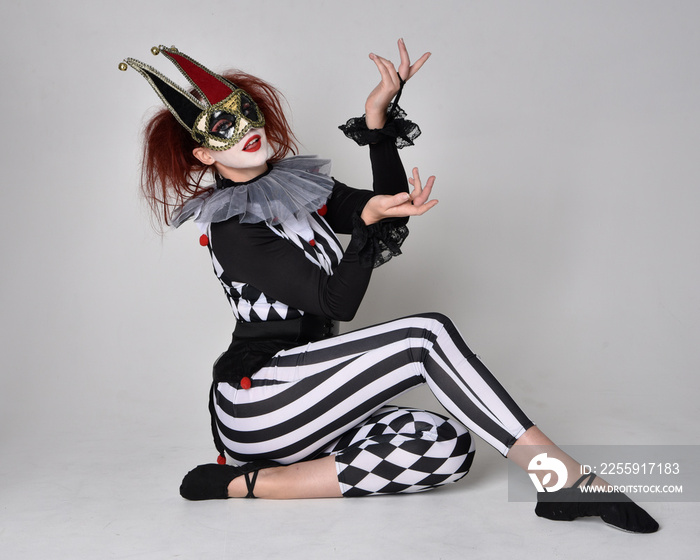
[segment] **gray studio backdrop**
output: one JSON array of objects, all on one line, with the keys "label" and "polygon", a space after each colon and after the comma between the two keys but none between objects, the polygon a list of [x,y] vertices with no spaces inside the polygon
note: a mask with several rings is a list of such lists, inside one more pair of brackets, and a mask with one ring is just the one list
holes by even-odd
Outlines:
[{"label": "gray studio backdrop", "polygon": [[[294,127],[305,152],[333,158],[335,177],[353,186],[371,185],[367,152],[344,138],[336,126],[360,112],[379,75],[367,55],[372,51],[397,60],[396,38],[403,37],[414,57],[430,49],[433,58],[406,88],[401,104],[424,131],[414,147],[401,151],[406,168],[436,175],[437,209],[412,222],[403,255],[377,271],[363,306],[349,329],[429,309],[449,313],[477,352],[543,428],[562,443],[698,443],[689,425],[698,421],[700,227],[696,216],[700,207],[698,141],[700,136],[698,2],[599,1],[301,2],[148,1],[66,2],[8,2],[3,4],[2,179],[2,376],[0,380],[0,436],[5,448],[57,452],[85,443],[118,455],[123,446],[197,448],[202,462],[213,459],[205,402],[211,363],[227,345],[234,320],[192,224],[159,237],[138,194],[139,129],[158,99],[139,75],[116,70],[122,57],[138,57],[175,77],[166,59],[149,54],[152,44],[173,44],[217,71],[234,66],[268,79],[286,94]],[[419,391],[402,401],[437,409],[429,394]]]}]

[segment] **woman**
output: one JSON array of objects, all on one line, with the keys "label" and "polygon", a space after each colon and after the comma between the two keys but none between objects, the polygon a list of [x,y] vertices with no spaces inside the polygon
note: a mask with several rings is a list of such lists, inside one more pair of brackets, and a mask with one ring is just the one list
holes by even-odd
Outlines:
[{"label": "woman", "polygon": [[[308,157],[286,157],[297,148],[275,90],[263,81],[242,73],[219,76],[173,48],[153,48],[171,60],[195,89],[187,92],[149,66],[131,58],[125,61],[147,79],[168,107],[151,119],[146,130],[142,185],[147,198],[166,223],[178,226],[192,217],[202,230],[200,242],[210,250],[214,267],[238,321],[230,347],[215,363],[210,399],[213,435],[221,456],[218,464],[200,465],[185,476],[180,494],[192,500],[235,497],[291,498],[349,496],[421,491],[458,480],[467,473],[475,450],[467,427],[525,470],[536,461],[557,459],[571,472],[580,472],[580,465],[554,445],[530,420],[468,347],[449,318],[438,314],[416,315],[337,336],[336,321],[351,320],[360,304],[374,268],[400,253],[408,218],[425,214],[438,203],[430,198],[434,177],[423,183],[416,168],[407,184],[397,148],[410,144],[420,131],[407,119],[396,103],[404,85],[430,57],[428,52],[412,64],[402,39],[398,72],[389,60],[370,54],[382,78],[365,103],[366,115],[340,128],[360,144],[369,144],[374,192],[353,189],[328,176],[329,161]],[[621,494],[607,494],[604,501],[584,501],[579,486],[607,484],[591,475],[551,492],[540,492],[536,514],[561,521],[592,514],[621,529],[638,532],[655,532],[659,525],[642,509]],[[385,405],[396,396],[424,382],[457,421],[425,411]],[[351,234],[347,249],[342,250],[334,233]],[[209,171],[215,178],[214,186],[201,186]],[[236,464],[226,464],[225,452]]]}]

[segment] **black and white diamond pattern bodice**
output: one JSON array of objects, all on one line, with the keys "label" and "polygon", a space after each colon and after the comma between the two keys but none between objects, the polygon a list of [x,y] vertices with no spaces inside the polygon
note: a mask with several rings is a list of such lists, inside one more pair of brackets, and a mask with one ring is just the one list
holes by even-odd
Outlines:
[{"label": "black and white diamond pattern bodice", "polygon": [[[262,223],[253,225],[247,224],[242,225],[249,230],[265,228],[287,242],[287,250],[299,254],[327,275],[332,275],[342,256],[343,251],[337,238],[324,218],[317,213],[313,213],[299,220],[288,220],[284,223],[272,226]],[[207,228],[207,234],[210,240],[210,252],[214,270],[222,285],[236,319],[245,322],[273,321],[299,318],[304,314],[304,310],[292,306],[271,296],[249,282],[236,281],[236,270],[226,272],[211,247],[217,244],[216,232],[212,233],[211,223]],[[272,272],[283,282],[286,275],[293,274],[291,270],[280,269]],[[250,255],[258,259],[264,259],[265,254]],[[264,246],[257,251],[264,250]]]}]

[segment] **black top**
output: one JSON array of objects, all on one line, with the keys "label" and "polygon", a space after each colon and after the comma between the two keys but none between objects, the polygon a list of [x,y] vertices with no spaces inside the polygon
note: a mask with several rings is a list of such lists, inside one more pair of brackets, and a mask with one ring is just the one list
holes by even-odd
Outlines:
[{"label": "black top", "polygon": [[[369,146],[373,177],[373,191],[355,189],[336,181],[326,206],[310,216],[307,225],[293,229],[287,224],[241,223],[235,218],[209,225],[209,244],[215,271],[220,280],[238,321],[230,347],[214,364],[214,381],[239,385],[242,377],[249,377],[263,366],[276,352],[333,335],[333,321],[347,321],[353,318],[366,291],[373,268],[400,253],[399,247],[407,235],[407,218],[384,220],[367,227],[359,217],[367,201],[376,194],[391,195],[408,191],[408,184],[394,139],[387,137]],[[344,252],[334,233],[352,235]]]},{"label": "black top", "polygon": [[[265,223],[241,224],[235,217],[225,222],[211,224],[211,246],[214,256],[223,269],[221,280],[229,285],[235,282],[252,286],[268,298],[304,312],[336,320],[348,321],[353,318],[365,293],[372,271],[362,253],[372,249],[368,239],[381,234],[388,227],[393,228],[405,225],[405,219],[381,223],[368,227],[358,218],[368,200],[376,194],[395,194],[408,191],[406,176],[395,145],[389,138],[369,147],[373,174],[373,191],[355,189],[336,181],[323,217],[334,233],[353,235],[339,263],[333,263],[331,274],[307,257],[308,247],[300,248],[281,236]],[[315,235],[320,247],[323,243],[322,235]]]}]

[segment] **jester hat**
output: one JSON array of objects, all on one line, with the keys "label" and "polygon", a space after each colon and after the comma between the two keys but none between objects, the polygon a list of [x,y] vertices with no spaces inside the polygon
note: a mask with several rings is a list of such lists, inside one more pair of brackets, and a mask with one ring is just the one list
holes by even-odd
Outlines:
[{"label": "jester hat", "polygon": [[161,53],[167,57],[186,78],[202,99],[199,99],[150,66],[132,58],[127,58],[119,65],[119,69],[124,71],[130,66],[140,73],[149,83],[179,123],[188,130],[194,139],[202,146],[217,151],[227,150],[240,141],[251,129],[263,127],[265,123],[264,116],[249,94],[222,76],[211,71],[174,47],[161,46],[150,49],[154,55]]}]

